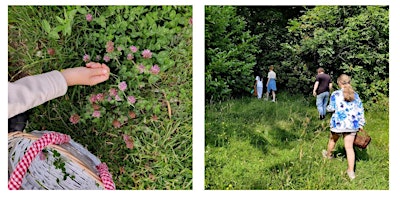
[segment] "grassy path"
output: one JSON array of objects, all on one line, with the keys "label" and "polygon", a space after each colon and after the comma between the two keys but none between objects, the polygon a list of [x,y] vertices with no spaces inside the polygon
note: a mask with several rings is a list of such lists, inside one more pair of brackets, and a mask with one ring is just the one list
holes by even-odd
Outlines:
[{"label": "grassy path", "polygon": [[280,94],[278,103],[262,101],[252,98],[245,98],[238,100],[233,100],[210,106],[206,106],[206,112],[205,127],[206,131],[205,164],[206,170],[205,189],[236,189],[307,190],[361,190],[365,189],[372,190],[384,190],[389,189],[389,158],[388,137],[389,127],[388,112],[366,112],[367,125],[365,127],[372,137],[372,142],[366,150],[361,150],[355,147],[356,153],[356,172],[357,178],[350,182],[346,174],[347,163],[342,138],[338,141],[335,151],[336,158],[332,160],[324,160],[321,155],[321,151],[326,148],[328,138],[330,113],[325,120],[319,121],[314,99],[284,94]]}]

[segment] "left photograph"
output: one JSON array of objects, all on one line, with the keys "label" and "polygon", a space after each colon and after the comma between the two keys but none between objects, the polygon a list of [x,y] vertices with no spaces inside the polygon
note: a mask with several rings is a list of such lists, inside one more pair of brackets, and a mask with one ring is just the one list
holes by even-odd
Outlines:
[{"label": "left photograph", "polygon": [[8,6],[8,190],[192,190],[192,185],[192,29],[192,6]]}]

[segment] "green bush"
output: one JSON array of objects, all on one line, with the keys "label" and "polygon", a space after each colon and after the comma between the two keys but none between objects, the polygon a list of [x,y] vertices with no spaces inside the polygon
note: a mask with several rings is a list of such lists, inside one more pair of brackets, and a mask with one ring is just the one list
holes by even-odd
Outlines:
[{"label": "green bush", "polygon": [[206,60],[205,65],[206,101],[217,101],[239,96],[249,93],[254,82],[253,68],[255,65],[256,53],[259,51],[256,45],[258,37],[251,34],[250,31],[245,31],[245,22],[243,17],[239,17],[236,13],[236,8],[231,6],[206,6],[205,11],[206,15],[205,30]]},{"label": "green bush", "polygon": [[384,103],[389,93],[389,11],[388,7],[372,6],[318,6],[310,9],[302,16],[289,22],[288,31],[288,35],[291,39],[286,43],[282,44],[287,60],[282,62],[284,78],[287,83],[286,88],[292,91],[308,93],[307,94],[311,93],[316,73],[317,67],[323,67],[330,74],[335,82],[337,78],[340,74],[345,73],[352,76],[352,84],[360,94],[362,98],[373,103]]}]

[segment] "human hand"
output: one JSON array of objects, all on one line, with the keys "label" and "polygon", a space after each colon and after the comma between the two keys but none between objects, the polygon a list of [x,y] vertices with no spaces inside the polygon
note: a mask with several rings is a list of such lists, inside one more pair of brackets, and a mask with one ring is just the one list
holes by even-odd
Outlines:
[{"label": "human hand", "polygon": [[359,128],[360,131],[363,131],[363,127],[361,125]]},{"label": "human hand", "polygon": [[104,64],[90,62],[86,64],[86,67],[80,67],[70,68],[66,69],[61,72],[64,77],[66,81],[68,86],[79,85],[88,85],[92,86],[105,81],[109,79],[110,70],[108,66]]},{"label": "human hand", "polygon": [[316,91],[313,91],[313,96],[316,97],[317,96]]}]

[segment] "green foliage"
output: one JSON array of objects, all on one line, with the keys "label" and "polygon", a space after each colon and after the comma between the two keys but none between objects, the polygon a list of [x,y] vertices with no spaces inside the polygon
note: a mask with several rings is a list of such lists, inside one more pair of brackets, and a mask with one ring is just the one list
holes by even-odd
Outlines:
[{"label": "green foliage", "polygon": [[259,51],[255,45],[258,41],[258,37],[251,34],[250,31],[245,31],[245,22],[243,17],[239,17],[236,13],[236,8],[231,6],[206,6],[205,38],[206,50],[206,68],[205,72],[206,94],[206,101],[219,100],[223,100],[231,97],[240,96],[250,91],[252,87],[254,79],[253,74],[253,67],[255,66],[256,54]]},{"label": "green foliage", "polygon": [[330,113],[325,120],[319,120],[314,98],[285,92],[279,94],[277,103],[261,101],[255,98],[242,98],[206,106],[205,123],[205,189],[216,190],[335,190],[389,190],[389,111],[368,111],[365,116],[367,123],[364,128],[371,135],[372,140],[367,149],[362,150],[355,147],[356,159],[356,179],[350,181],[346,175],[347,162],[344,147],[343,138],[339,139],[334,152],[335,158],[331,160],[325,160],[322,156],[321,151],[327,148]]},{"label": "green foliage", "polygon": [[[280,65],[280,62],[286,59],[281,52],[281,43],[284,43],[287,39],[286,35],[287,31],[286,27],[288,20],[301,15],[301,11],[306,9],[304,7],[298,6],[237,6],[238,14],[244,17],[246,21],[246,29],[251,31],[254,35],[260,35],[257,45],[260,51],[256,55],[257,64],[254,68],[254,71],[260,71],[264,77],[267,75],[269,65]],[[280,74],[280,67],[276,68],[273,70]],[[277,81],[279,85],[284,85],[280,78]]]},{"label": "green foliage", "polygon": [[[22,74],[31,75],[71,67],[83,66],[89,61],[105,63],[111,68],[110,80],[92,87],[84,86],[74,86],[69,88],[67,94],[33,109],[27,130],[52,130],[69,134],[76,141],[84,145],[95,155],[107,163],[118,189],[191,189],[192,185],[192,28],[191,20],[193,9],[189,6],[18,6],[9,6],[9,24],[10,34],[20,37],[9,37],[9,81],[17,80]],[[78,116],[79,122],[73,125],[69,119],[73,115]],[[126,90],[119,87],[123,82],[127,85]],[[144,56],[144,50],[148,50],[148,56]],[[92,20],[86,18],[90,13]]]},{"label": "green foliage", "polygon": [[310,93],[312,89],[317,67],[323,67],[332,77],[335,83],[337,78],[340,74],[345,73],[352,76],[352,84],[360,94],[362,98],[375,103],[384,103],[384,97],[388,97],[389,91],[388,85],[389,81],[389,12],[387,7],[373,6],[319,6],[310,9],[303,15],[297,19],[291,20],[288,27],[288,36],[290,40],[282,45],[287,59],[282,62],[284,81],[287,82],[287,88],[291,91]]}]

